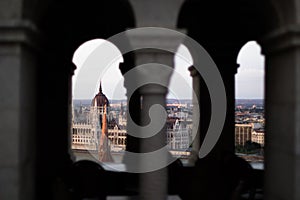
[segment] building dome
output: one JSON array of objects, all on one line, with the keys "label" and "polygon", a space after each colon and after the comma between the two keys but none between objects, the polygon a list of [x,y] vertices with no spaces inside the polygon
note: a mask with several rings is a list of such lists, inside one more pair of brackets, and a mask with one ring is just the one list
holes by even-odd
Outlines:
[{"label": "building dome", "polygon": [[100,93],[96,94],[92,101],[91,105],[93,106],[97,105],[97,107],[101,107],[105,105],[108,107],[109,106],[109,102],[105,94],[103,94],[102,90],[102,86],[100,82],[99,92]]}]

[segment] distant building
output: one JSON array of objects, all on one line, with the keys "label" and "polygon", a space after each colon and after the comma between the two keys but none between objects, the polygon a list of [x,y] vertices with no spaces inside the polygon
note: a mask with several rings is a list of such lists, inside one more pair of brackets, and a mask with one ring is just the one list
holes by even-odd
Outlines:
[{"label": "distant building", "polygon": [[256,129],[258,130],[254,130],[252,133],[252,142],[255,142],[259,144],[263,147],[264,147],[265,141],[264,143],[265,139],[265,131],[262,129]]},{"label": "distant building", "polygon": [[126,112],[124,108],[123,103],[121,103],[121,107],[118,117],[118,125],[123,127],[123,129],[125,129],[127,125],[127,119]]},{"label": "distant building", "polygon": [[191,139],[191,129],[189,129],[183,121],[179,121],[179,119],[169,119],[167,123],[167,138],[168,146],[170,150],[184,150],[189,148]]},{"label": "distant building", "polygon": [[83,106],[81,102],[79,108],[80,109],[73,109],[73,116],[72,116],[74,124],[75,123],[89,123],[90,119],[90,112],[89,108]]},{"label": "distant building", "polygon": [[99,155],[99,160],[108,162],[113,160],[110,155],[110,148],[108,138],[107,116],[109,104],[107,97],[103,94],[102,89],[102,85],[100,84],[99,90],[98,94],[96,94],[91,103],[90,109],[88,115],[86,112],[82,112],[82,107],[81,105],[80,110],[77,114],[77,116],[74,116],[74,112],[73,110],[72,131],[72,149],[79,150],[98,151]]},{"label": "distant building", "polygon": [[[113,162],[113,160],[112,156],[110,152],[110,146],[108,136],[108,132],[107,115],[107,107],[108,103],[104,103],[104,112],[102,116],[102,128],[101,135],[99,140],[98,153],[98,157],[99,161],[106,162]],[[101,85],[100,86],[101,88]]]},{"label": "distant building", "polygon": [[[103,157],[105,148],[109,148],[108,152],[112,151],[116,152],[125,150],[127,141],[127,129],[126,131],[127,121],[126,111],[121,101],[120,110],[116,110],[116,103],[113,108],[109,108],[110,104],[107,98],[103,93],[101,84],[100,83],[99,92],[93,99],[89,108],[81,106],[77,110],[73,109],[72,132],[72,149],[77,150],[81,150],[98,151],[102,158]],[[192,121],[189,117],[189,114],[186,108],[182,105],[172,105],[168,107],[169,116],[167,120],[167,140],[169,149],[175,151],[179,150],[179,151],[188,149],[192,140],[191,136],[192,132]],[[109,159],[109,156],[105,157]]]},{"label": "distant building", "polygon": [[88,116],[87,117],[86,113],[81,112],[77,112],[77,116],[73,114],[72,127],[72,149],[78,150],[82,150],[97,151],[98,148],[99,138],[101,131],[101,122],[99,117],[97,113],[97,107],[91,107],[91,109],[88,114]]},{"label": "distant building", "polygon": [[126,146],[127,138],[127,133],[126,129],[120,129],[118,125],[115,125],[114,128],[112,128],[108,129],[108,137],[111,143],[111,150],[114,151],[121,151],[125,150]]},{"label": "distant building", "polygon": [[100,127],[98,126],[93,126],[92,124],[84,123],[73,123],[72,126],[72,149],[83,150],[89,150],[96,151],[97,149],[98,142],[97,139],[97,133],[99,136],[100,132]]},{"label": "distant building", "polygon": [[253,124],[235,124],[235,145],[238,146],[243,146],[245,145],[247,141],[251,141],[252,140],[252,136]]}]

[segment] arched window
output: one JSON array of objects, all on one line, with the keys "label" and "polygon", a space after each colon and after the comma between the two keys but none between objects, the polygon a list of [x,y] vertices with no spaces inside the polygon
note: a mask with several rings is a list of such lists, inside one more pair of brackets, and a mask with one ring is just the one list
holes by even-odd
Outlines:
[{"label": "arched window", "polygon": [[[77,68],[74,73],[72,85],[73,97],[72,105],[73,113],[77,113],[73,118],[72,126],[74,126],[81,123],[92,128],[92,133],[96,132],[100,134],[90,136],[91,145],[85,145],[88,140],[83,140],[84,142],[80,145],[72,145],[73,153],[78,161],[79,160],[89,158],[88,154],[99,150],[103,146],[105,152],[113,157],[114,157],[114,146],[105,135],[109,134],[108,131],[112,126],[110,124],[118,120],[110,117],[110,112],[114,112],[114,109],[121,110],[121,106],[126,104],[125,88],[123,87],[124,81],[121,73],[119,69],[119,64],[123,62],[122,54],[116,46],[110,42],[102,39],[95,39],[83,43],[75,52],[72,60]],[[102,160],[97,154],[90,154],[96,157],[91,160]],[[90,129],[85,128],[81,130],[84,133],[90,133]],[[98,144],[105,140],[108,140],[103,144],[100,148]],[[80,149],[80,153],[77,153],[76,149]],[[106,129],[102,127],[106,125]],[[107,134],[103,132],[107,130]]]},{"label": "arched window", "polygon": [[[178,48],[174,58],[175,67],[173,73],[171,77],[169,88],[169,93],[167,97],[167,111],[168,115],[167,124],[167,136],[182,141],[180,142],[184,141],[179,139],[184,136],[184,132],[180,132],[178,135],[174,135],[173,132],[177,122],[186,126],[193,127],[193,80],[190,74],[191,73],[189,69],[193,64],[193,59],[188,49],[185,45],[181,44]],[[171,145],[172,139],[168,139],[168,146],[172,154],[173,154],[183,150],[179,147],[184,144],[178,144],[177,146]],[[189,138],[185,138],[191,145],[193,138],[187,137]],[[181,157],[182,162],[187,163],[189,159]],[[187,145],[186,151],[191,151]]]},{"label": "arched window", "polygon": [[237,62],[240,66],[235,78],[235,96],[236,100],[235,115],[235,137],[236,153],[249,160],[249,155],[254,165],[264,159],[263,158],[263,153],[264,141],[259,140],[254,136],[257,131],[264,133],[265,124],[264,109],[264,76],[265,78],[264,63],[265,59],[261,52],[261,48],[258,43],[254,41],[250,41],[242,47],[238,56]]}]

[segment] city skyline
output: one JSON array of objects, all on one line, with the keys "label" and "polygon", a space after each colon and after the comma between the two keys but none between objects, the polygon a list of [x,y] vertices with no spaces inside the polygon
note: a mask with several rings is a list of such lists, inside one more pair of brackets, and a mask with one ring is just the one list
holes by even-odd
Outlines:
[{"label": "city skyline", "polygon": [[[100,80],[104,86],[103,90],[109,99],[114,99],[119,100],[126,99],[126,90],[123,85],[124,83],[124,79],[119,69],[119,63],[124,61],[121,54],[117,48],[112,44],[101,39],[97,39],[86,42],[78,48],[74,54],[73,61],[77,68],[77,69],[73,78],[73,99],[88,99],[93,97],[97,92]],[[252,41],[244,45],[237,58],[237,62],[240,66],[235,77],[236,86],[235,91],[236,95],[235,96],[236,99],[264,99],[264,57],[261,53],[261,48],[256,42]],[[188,67],[192,65],[193,61],[191,56],[188,50],[185,46],[181,45],[178,49],[174,59],[175,67],[173,74],[170,81],[168,99],[192,99],[192,79],[188,70]],[[85,73],[81,68],[87,57],[96,48],[101,44],[105,53],[104,59],[107,59],[107,66],[105,72],[99,75],[97,83],[92,83],[87,72]],[[79,85],[75,85],[80,70],[81,79],[85,80]],[[115,58],[112,63],[110,58]]]}]

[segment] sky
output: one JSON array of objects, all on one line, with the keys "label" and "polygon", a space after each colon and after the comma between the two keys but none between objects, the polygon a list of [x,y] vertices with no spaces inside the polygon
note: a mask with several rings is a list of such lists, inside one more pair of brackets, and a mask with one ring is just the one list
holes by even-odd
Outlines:
[{"label": "sky", "polygon": [[[113,44],[101,39],[94,39],[83,44],[74,52],[73,62],[77,67],[77,68],[73,77],[73,99],[92,99],[98,91],[100,80],[101,80],[103,92],[110,99],[126,99],[126,90],[123,85],[124,84],[124,80],[119,69],[119,63],[123,61],[120,51]],[[236,99],[262,99],[264,95],[264,88],[263,84],[264,80],[264,58],[261,54],[261,49],[256,42],[249,42],[242,48],[236,62],[241,65],[235,78],[236,84]],[[188,70],[188,67],[192,65],[193,61],[188,49],[184,46],[180,45],[174,59],[175,63],[175,68],[170,81],[169,92],[167,98],[186,99],[192,99],[192,79]],[[87,59],[90,54],[96,50],[95,57],[92,57],[92,63],[99,63],[99,66],[93,66],[88,64]],[[100,65],[105,67],[99,67]]]},{"label": "sky", "polygon": [[265,64],[265,57],[261,53],[261,48],[256,42],[252,41],[246,44],[241,50],[239,54],[237,59],[237,63],[241,66],[238,68],[238,72],[235,76],[235,86],[236,84],[235,93],[236,99],[264,99],[264,80],[265,72],[264,68]]}]

